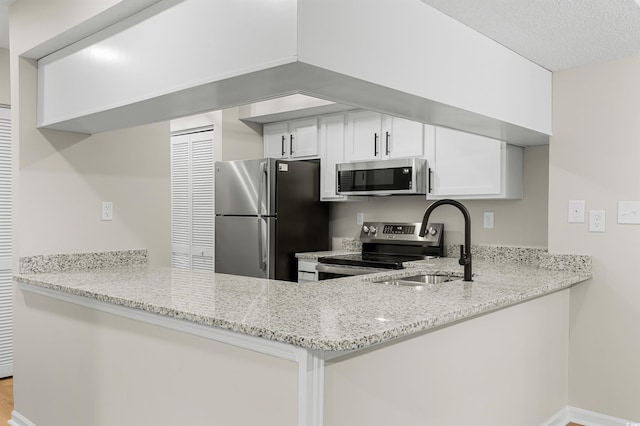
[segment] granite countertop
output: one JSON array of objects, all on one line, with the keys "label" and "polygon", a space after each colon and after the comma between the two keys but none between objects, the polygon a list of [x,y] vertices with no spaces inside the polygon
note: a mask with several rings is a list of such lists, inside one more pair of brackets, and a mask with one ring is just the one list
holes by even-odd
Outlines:
[{"label": "granite countertop", "polygon": [[590,270],[575,271],[542,269],[537,265],[505,262],[474,260],[474,282],[465,282],[458,280],[440,284],[426,285],[421,288],[396,286],[371,282],[376,279],[406,276],[420,271],[461,274],[462,270],[455,258],[441,258],[410,263],[408,269],[356,277],[341,278],[303,285],[295,283],[220,274],[143,266],[109,267],[91,270],[43,273],[24,273],[15,277],[17,282],[90,298],[198,323],[313,349],[334,351],[359,349],[492,311],[560,290],[591,278]]}]

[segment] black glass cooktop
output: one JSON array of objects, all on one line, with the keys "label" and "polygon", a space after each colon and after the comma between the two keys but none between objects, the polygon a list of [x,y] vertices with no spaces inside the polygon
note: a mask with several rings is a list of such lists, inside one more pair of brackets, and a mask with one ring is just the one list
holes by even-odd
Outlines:
[{"label": "black glass cooktop", "polygon": [[421,255],[396,255],[377,253],[360,253],[354,254],[339,255],[319,258],[320,263],[340,265],[389,269],[402,269],[403,262],[425,259],[425,256]]}]

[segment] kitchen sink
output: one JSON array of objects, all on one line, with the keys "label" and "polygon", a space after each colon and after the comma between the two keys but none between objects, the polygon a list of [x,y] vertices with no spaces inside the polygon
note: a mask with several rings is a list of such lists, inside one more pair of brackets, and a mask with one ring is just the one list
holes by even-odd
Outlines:
[{"label": "kitchen sink", "polygon": [[448,282],[460,278],[445,274],[436,274],[423,273],[415,275],[391,279],[387,278],[376,281],[375,282],[391,285],[402,286],[422,286],[426,284],[436,284]]}]

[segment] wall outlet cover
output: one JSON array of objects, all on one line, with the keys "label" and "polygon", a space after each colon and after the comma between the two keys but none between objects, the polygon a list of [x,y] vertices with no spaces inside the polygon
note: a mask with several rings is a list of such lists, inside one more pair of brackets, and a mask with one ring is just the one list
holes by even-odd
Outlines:
[{"label": "wall outlet cover", "polygon": [[101,204],[101,220],[104,221],[109,221],[113,220],[113,203],[108,201],[103,201]]},{"label": "wall outlet cover", "polygon": [[605,232],[605,210],[589,210],[589,232]]}]

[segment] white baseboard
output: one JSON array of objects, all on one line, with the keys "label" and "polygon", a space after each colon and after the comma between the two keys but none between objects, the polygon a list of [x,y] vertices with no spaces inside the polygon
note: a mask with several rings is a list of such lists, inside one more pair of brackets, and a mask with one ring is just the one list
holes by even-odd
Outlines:
[{"label": "white baseboard", "polygon": [[587,426],[640,426],[640,423],[630,421],[578,408],[566,406],[545,422],[540,426],[564,426],[571,422]]},{"label": "white baseboard", "polygon": [[36,425],[20,414],[14,410],[13,412],[12,410],[12,416],[8,423],[9,426],[36,426]]}]

